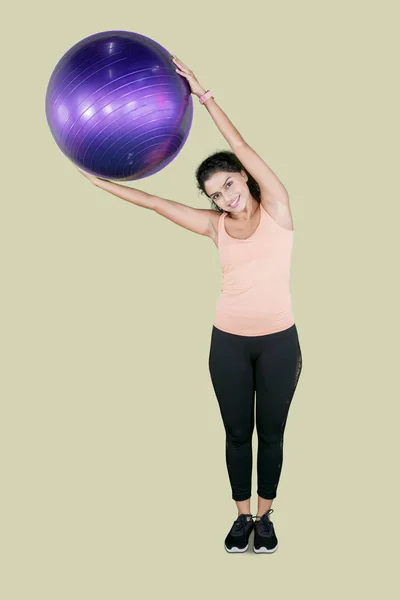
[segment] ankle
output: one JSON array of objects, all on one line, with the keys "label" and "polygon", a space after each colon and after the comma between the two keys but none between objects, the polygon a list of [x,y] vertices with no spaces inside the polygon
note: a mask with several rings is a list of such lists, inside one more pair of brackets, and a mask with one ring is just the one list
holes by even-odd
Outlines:
[{"label": "ankle", "polygon": [[257,512],[257,514],[255,516],[256,519],[260,519],[263,515],[268,513],[270,511],[268,510],[266,511],[265,511],[262,513]]},{"label": "ankle", "polygon": [[253,519],[253,515],[249,514],[251,513],[245,512],[238,512],[238,517],[243,514],[247,516],[247,519],[245,520],[249,521]]}]

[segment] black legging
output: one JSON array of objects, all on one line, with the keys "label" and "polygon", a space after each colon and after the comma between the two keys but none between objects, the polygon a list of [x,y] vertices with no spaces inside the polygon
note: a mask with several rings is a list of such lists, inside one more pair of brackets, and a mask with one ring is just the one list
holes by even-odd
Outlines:
[{"label": "black legging", "polygon": [[302,367],[302,358],[296,325],[294,323],[290,328],[275,333],[258,336],[245,336],[224,332],[213,326],[209,358],[209,368],[214,389],[219,405],[226,433],[226,461],[233,499],[238,501],[250,498],[251,494],[252,460],[252,437],[254,426],[254,397],[256,393],[256,425],[258,437],[257,471],[258,481],[257,494],[266,499],[275,499],[283,461],[283,437],[290,404],[295,391]]}]

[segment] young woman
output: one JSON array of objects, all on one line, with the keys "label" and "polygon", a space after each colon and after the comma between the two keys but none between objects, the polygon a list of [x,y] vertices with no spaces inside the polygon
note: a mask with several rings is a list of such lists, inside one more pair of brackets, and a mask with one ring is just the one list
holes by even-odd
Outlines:
[{"label": "young woman", "polygon": [[[196,172],[197,186],[211,201],[212,209],[198,209],[83,173],[93,184],[133,204],[152,210],[186,229],[211,238],[218,249],[222,273],[222,290],[217,302],[210,343],[209,369],[226,433],[226,461],[233,499],[237,504],[238,515],[225,539],[225,549],[229,552],[247,551],[250,533],[254,529],[253,551],[271,553],[279,547],[273,524],[269,517],[273,500],[276,496],[283,462],[283,437],[290,404],[302,369],[302,356],[291,303],[290,284],[290,268],[294,229],[287,190],[272,170],[246,142],[219,106],[211,93],[202,87],[190,69],[173,55],[176,72],[187,79],[193,94],[199,97],[233,151],[214,153],[201,163]],[[258,510],[254,517],[250,511],[252,464],[252,437],[255,421],[258,435],[257,469],[258,487]]]}]

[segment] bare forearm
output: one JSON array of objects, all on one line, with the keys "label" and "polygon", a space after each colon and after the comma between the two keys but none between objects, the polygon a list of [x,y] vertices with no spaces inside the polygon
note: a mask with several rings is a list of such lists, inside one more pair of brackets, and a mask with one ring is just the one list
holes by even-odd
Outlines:
[{"label": "bare forearm", "polygon": [[122,199],[142,207],[154,210],[156,197],[145,192],[123,185],[106,180],[98,179],[95,184],[98,187]]},{"label": "bare forearm", "polygon": [[[206,100],[204,104],[219,130],[233,150],[240,146],[246,146],[246,142],[227,116],[224,112],[218,105],[214,98],[211,97]],[[200,98],[202,96],[206,93],[205,89],[199,82],[192,71],[179,59],[173,54],[172,59],[176,67],[178,74],[186,78],[190,86],[191,91]]]},{"label": "bare forearm", "polygon": [[246,143],[244,139],[225,113],[216,102],[214,98],[209,98],[204,104],[204,105],[213,119],[219,130],[229,144],[232,149],[237,146]]}]

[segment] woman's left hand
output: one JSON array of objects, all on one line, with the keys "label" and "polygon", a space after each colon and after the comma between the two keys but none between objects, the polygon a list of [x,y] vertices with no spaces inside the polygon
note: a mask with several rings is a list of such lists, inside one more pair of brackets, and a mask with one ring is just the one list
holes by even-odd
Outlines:
[{"label": "woman's left hand", "polygon": [[205,93],[205,89],[202,87],[193,73],[186,65],[179,60],[176,56],[172,55],[172,59],[177,68],[175,69],[178,73],[186,78],[190,86],[192,93],[199,97]]}]

